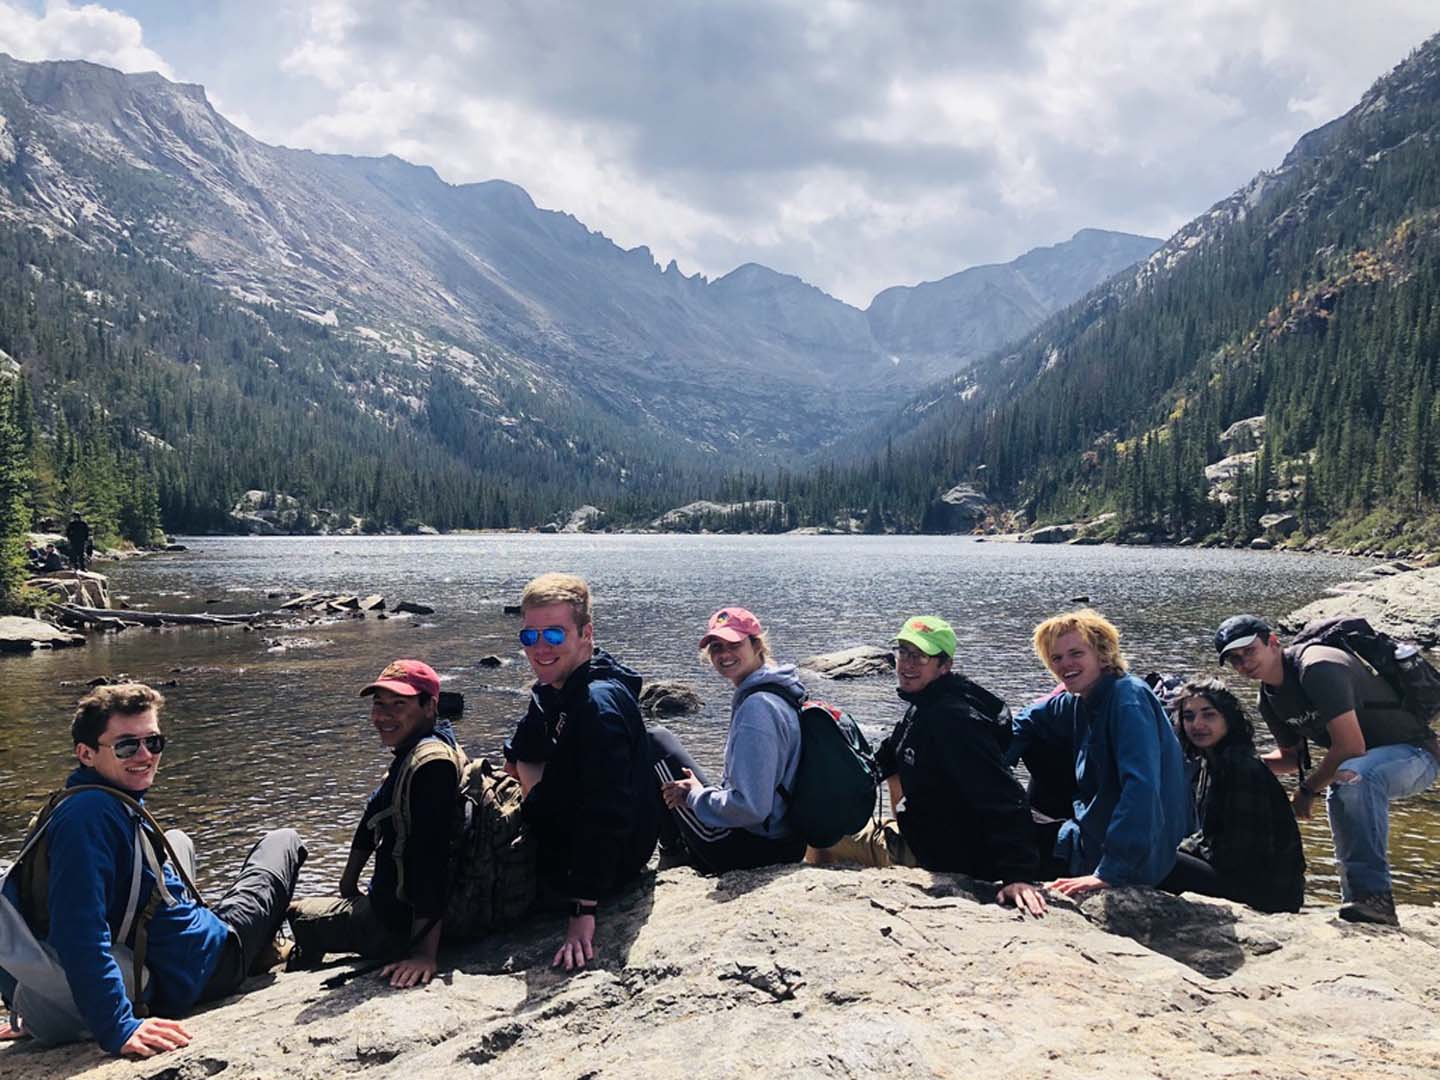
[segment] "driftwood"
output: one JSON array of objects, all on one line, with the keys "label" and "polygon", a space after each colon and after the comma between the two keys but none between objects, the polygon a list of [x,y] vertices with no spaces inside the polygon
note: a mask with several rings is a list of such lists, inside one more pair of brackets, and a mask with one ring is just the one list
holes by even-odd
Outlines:
[{"label": "driftwood", "polygon": [[92,608],[60,603],[57,607],[64,617],[87,626],[115,628],[115,624],[157,626],[182,625],[220,626],[246,625],[263,616],[262,612],[227,615],[148,612],[129,610]]}]

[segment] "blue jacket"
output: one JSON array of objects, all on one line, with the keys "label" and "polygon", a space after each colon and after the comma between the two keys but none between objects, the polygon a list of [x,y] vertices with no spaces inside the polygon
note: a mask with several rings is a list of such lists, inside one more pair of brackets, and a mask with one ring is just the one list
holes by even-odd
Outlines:
[{"label": "blue jacket", "polygon": [[1179,742],[1160,703],[1148,686],[1135,676],[1105,675],[1087,700],[1066,692],[1028,706],[1014,718],[1015,737],[1006,757],[1013,762],[1032,741],[1066,741],[1075,748],[1076,792],[1073,817],[1061,826],[1054,854],[1068,863],[1071,875],[1095,874],[1111,885],[1156,885],[1171,872],[1178,843],[1194,831],[1194,809]]},{"label": "blue jacket", "polygon": [[718,828],[743,828],[773,840],[792,835],[786,821],[788,803],[778,789],[792,790],[800,758],[801,736],[798,708],[805,698],[805,687],[794,675],[795,667],[788,665],[779,668],[761,667],[743,680],[732,696],[732,715],[724,752],[724,769],[719,785],[692,791],[686,800],[701,823]]},{"label": "blue jacket", "polygon": [[[54,811],[49,828],[49,945],[53,947],[66,974],[77,1008],[100,1047],[117,1054],[140,1024],[125,993],[123,976],[110,953],[112,930],[122,924],[133,871],[134,827],[130,812],[120,801],[100,792],[83,792],[62,802]],[[155,1016],[180,1016],[196,1003],[219,961],[228,932],[226,924],[190,896],[168,861],[163,868],[166,886],[178,902],[172,907],[159,906],[151,919],[145,963],[151,977],[149,998]],[[81,767],[70,775],[65,786],[106,783],[96,771]],[[143,911],[156,882],[148,865],[142,866],[139,906]],[[18,892],[18,884],[13,878],[7,887]]]}]

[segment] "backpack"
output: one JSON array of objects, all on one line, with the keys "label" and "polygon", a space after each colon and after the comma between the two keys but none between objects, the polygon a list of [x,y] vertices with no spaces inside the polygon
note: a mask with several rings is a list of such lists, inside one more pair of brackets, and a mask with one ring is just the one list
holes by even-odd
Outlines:
[{"label": "backpack", "polygon": [[880,776],[871,748],[855,721],[847,713],[823,701],[807,700],[798,706],[801,740],[800,759],[791,789],[787,791],[782,784],[777,790],[788,803],[788,820],[794,830],[813,848],[828,847],[861,830],[874,813]]},{"label": "backpack", "polygon": [[404,856],[407,841],[412,832],[409,797],[414,776],[422,766],[436,760],[449,760],[457,772],[457,796],[451,827],[450,881],[441,934],[446,941],[467,941],[516,920],[528,909],[536,893],[535,847],[521,827],[522,792],[518,781],[494,769],[486,758],[470,763],[462,751],[440,738],[426,738],[417,743],[399,767],[390,807],[372,816],[366,823],[378,833],[380,821],[394,817],[395,839],[393,851],[397,872],[397,896],[405,901]]},{"label": "backpack", "polygon": [[1427,725],[1433,724],[1440,714],[1440,673],[1413,644],[1398,641],[1383,632],[1377,631],[1363,617],[1337,617],[1307,624],[1294,639],[1291,646],[1296,656],[1311,645],[1323,645],[1341,649],[1354,656],[1371,669],[1394,690],[1403,708]]},{"label": "backpack", "polygon": [[522,827],[521,808],[523,795],[519,781],[501,771],[497,772],[487,758],[465,764],[460,787],[461,822],[452,856],[450,890],[441,936],[456,941],[471,940],[489,930],[507,925],[524,915],[535,899],[537,884],[535,845]]},{"label": "backpack", "polygon": [[[168,906],[177,902],[165,885],[162,862],[166,854],[186,888],[202,906],[203,898],[150,812],[129,795],[104,785],[79,784],[54,793],[33,819],[19,855],[0,881],[0,893],[13,876],[17,881],[18,904],[0,894],[0,966],[17,981],[11,1004],[22,1030],[42,1044],[53,1045],[87,1038],[90,1034],[73,1000],[65,972],[52,945],[39,939],[48,937],[49,845],[47,830],[56,807],[68,797],[95,789],[118,799],[130,810],[135,826],[132,871],[125,910],[120,927],[112,929],[110,951],[121,971],[135,1016],[149,1015],[142,999],[150,977],[144,966],[149,922],[162,902]],[[145,908],[139,906],[143,865],[149,865],[156,882]],[[134,930],[134,950],[124,944]]]}]

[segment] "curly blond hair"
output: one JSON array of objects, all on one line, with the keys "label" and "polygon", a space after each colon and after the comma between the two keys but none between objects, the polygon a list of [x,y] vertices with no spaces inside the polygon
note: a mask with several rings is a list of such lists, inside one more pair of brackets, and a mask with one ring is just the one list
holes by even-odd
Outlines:
[{"label": "curly blond hair", "polygon": [[1124,674],[1129,668],[1120,647],[1120,632],[1109,620],[1092,609],[1084,608],[1047,618],[1033,629],[1032,642],[1035,653],[1047,669],[1051,670],[1049,655],[1056,641],[1068,633],[1079,632],[1096,652],[1101,668],[1115,674]]}]

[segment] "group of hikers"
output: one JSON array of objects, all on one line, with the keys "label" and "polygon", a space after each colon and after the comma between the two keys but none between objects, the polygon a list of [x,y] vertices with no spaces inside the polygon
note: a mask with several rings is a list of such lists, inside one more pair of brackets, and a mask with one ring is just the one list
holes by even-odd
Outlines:
[{"label": "group of hikers", "polygon": [[46,543],[43,549],[32,540],[27,538],[25,556],[27,570],[33,574],[50,573],[66,569],[67,558],[71,569],[84,571],[94,551],[91,526],[77,511],[72,516],[65,530],[65,550],[63,554],[54,542]]},{"label": "group of hikers", "polygon": [[[596,646],[590,591],[582,578],[553,572],[531,580],[522,593],[519,640],[535,677],[528,708],[507,742],[495,792],[511,791],[535,875],[529,910],[565,917],[554,966],[579,970],[594,958],[606,903],[637,880],[659,846],[661,867],[684,862],[707,874],[799,861],[918,867],[993,882],[995,901],[1041,918],[1051,897],[1133,885],[1226,898],[1269,912],[1300,910],[1307,868],[1297,824],[1325,796],[1340,874],[1343,920],[1397,925],[1387,853],[1389,802],[1428,789],[1440,767],[1435,735],[1404,690],[1334,637],[1284,647],[1264,619],[1248,614],[1226,619],[1213,638],[1219,662],[1259,684],[1259,710],[1278,747],[1258,755],[1251,720],[1235,695],[1213,676],[1170,685],[1130,674],[1115,625],[1089,608],[1059,614],[1034,627],[1033,650],[1057,683],[1053,693],[1011,715],[1001,700],[955,669],[956,633],[941,617],[908,617],[893,638],[896,685],[906,712],[873,755],[875,781],[886,786],[890,813],[821,848],[798,822],[811,704],[793,666],[778,664],[760,618],[741,606],[715,611],[699,640],[699,654],[733,689],[721,771],[713,780],[672,732],[641,719],[641,676]],[[361,690],[390,765],[362,812],[333,897],[293,898],[306,850],[294,830],[273,831],[256,844],[226,895],[205,907],[193,885],[193,846],[179,830],[160,835],[143,807],[165,748],[159,692],[138,683],[99,687],[80,701],[70,731],[78,766],[42,814],[2,887],[0,989],[11,1017],[3,1035],[51,1042],[92,1036],[108,1052],[147,1056],[189,1044],[180,1017],[198,1004],[227,995],[290,949],[290,968],[314,967],[329,954],[360,954],[394,987],[422,986],[434,977],[453,889],[457,787],[468,774],[451,722],[440,714],[440,678],[426,662],[400,659]],[[1325,754],[1312,766],[1305,748],[1312,740]],[[1299,772],[1292,795],[1276,776]],[[1025,763],[1028,791],[1011,770]]]}]

